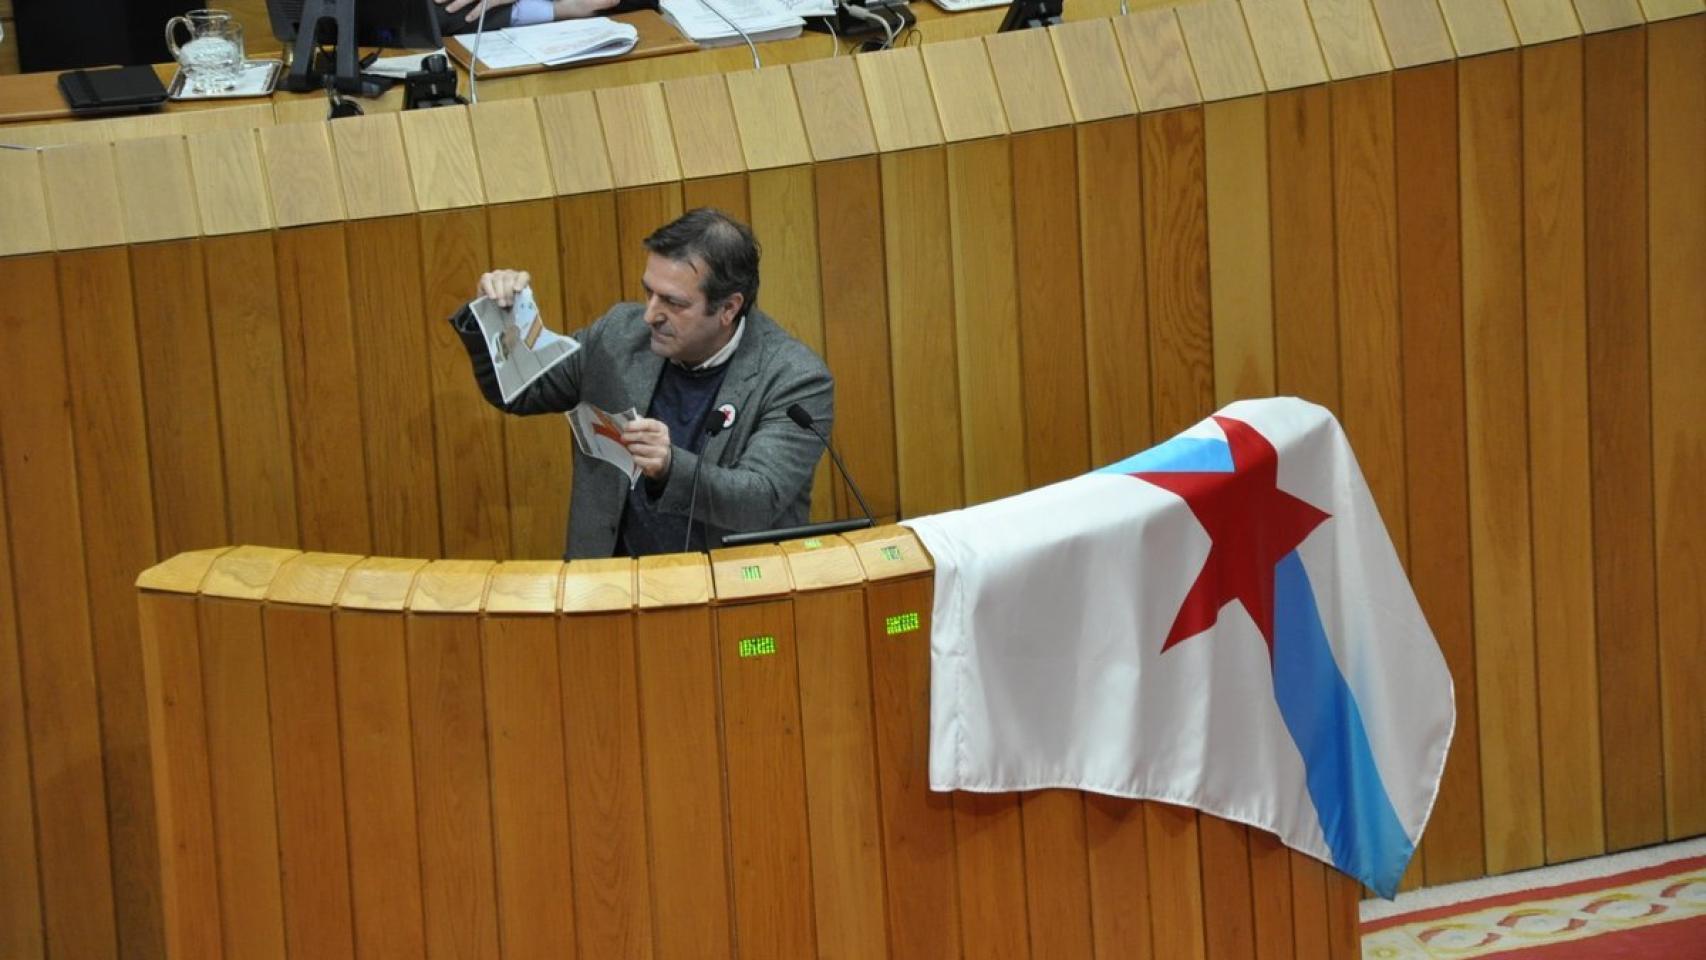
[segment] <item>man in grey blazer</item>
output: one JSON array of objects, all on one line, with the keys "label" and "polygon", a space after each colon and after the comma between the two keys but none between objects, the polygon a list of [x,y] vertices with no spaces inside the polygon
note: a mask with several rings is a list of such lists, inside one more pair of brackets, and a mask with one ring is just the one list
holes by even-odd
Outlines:
[{"label": "man in grey blazer", "polygon": [[[820,439],[791,420],[785,411],[798,403],[827,431],[833,418],[833,381],[822,360],[756,308],[759,249],[748,227],[718,211],[699,208],[656,230],[644,241],[649,253],[643,278],[645,303],[618,303],[593,324],[572,334],[582,348],[505,405],[476,321],[466,307],[451,320],[469,354],[477,382],[487,401],[508,413],[526,415],[567,411],[583,400],[609,411],[646,411],[623,430],[622,441],[643,473],[632,489],[621,470],[576,450],[566,555],[569,559],[672,552],[716,546],[723,534],[807,523],[813,471],[823,452]],[[497,270],[480,277],[478,292],[507,308],[531,279],[525,271]]]}]

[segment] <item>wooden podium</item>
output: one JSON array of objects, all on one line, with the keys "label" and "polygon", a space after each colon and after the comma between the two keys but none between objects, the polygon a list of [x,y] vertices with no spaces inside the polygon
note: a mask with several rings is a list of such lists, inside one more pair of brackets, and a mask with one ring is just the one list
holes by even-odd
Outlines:
[{"label": "wooden podium", "polygon": [[[1212,931],[1241,926],[1273,957],[1354,957],[1358,885],[1252,831],[1187,810],[1058,790],[1016,795],[939,794],[927,790],[931,562],[909,530],[893,526],[852,535],[695,555],[567,563],[404,560],[250,547],[185,552],[137,579],[169,957],[853,958],[1202,956]],[[1233,884],[1209,867],[1225,839],[1233,838],[1261,879]]]}]

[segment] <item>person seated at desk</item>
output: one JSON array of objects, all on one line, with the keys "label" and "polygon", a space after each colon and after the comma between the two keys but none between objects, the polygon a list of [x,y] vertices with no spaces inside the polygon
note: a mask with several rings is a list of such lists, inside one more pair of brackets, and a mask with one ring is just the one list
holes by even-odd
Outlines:
[{"label": "person seated at desk", "polygon": [[[658,8],[657,0],[485,0],[486,12],[485,29],[500,29],[511,26],[523,26],[560,20],[582,18]],[[473,32],[478,22],[482,5],[481,0],[435,0],[442,8],[440,20],[442,32],[451,34]]]},{"label": "person seated at desk", "polygon": [[[450,319],[468,352],[478,386],[487,402],[510,414],[561,413],[584,400],[606,411],[645,410],[622,430],[621,441],[643,473],[636,484],[609,463],[575,452],[566,559],[637,556],[716,546],[723,534],[804,524],[809,518],[812,475],[825,447],[818,437],[792,420],[787,411],[797,403],[827,432],[833,417],[833,380],[823,360],[757,308],[759,248],[749,228],[720,211],[700,207],[646,236],[645,303],[618,303],[593,324],[572,334],[582,347],[505,404],[477,321],[467,306]],[[477,291],[507,309],[531,279],[526,271],[499,269],[481,276]]]}]

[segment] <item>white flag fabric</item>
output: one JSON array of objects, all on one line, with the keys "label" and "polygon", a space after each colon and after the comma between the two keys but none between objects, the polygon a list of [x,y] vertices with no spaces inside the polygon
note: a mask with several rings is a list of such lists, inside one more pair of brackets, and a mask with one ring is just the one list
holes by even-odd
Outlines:
[{"label": "white flag fabric", "polygon": [[930,781],[933,789],[996,792],[1062,787],[1184,805],[1275,833],[1288,846],[1332,864],[1387,897],[1393,895],[1434,805],[1455,719],[1451,678],[1390,542],[1343,431],[1327,410],[1294,398],[1236,402],[1170,441],[1093,473],[996,502],[909,521],[936,561],[932,646]]}]

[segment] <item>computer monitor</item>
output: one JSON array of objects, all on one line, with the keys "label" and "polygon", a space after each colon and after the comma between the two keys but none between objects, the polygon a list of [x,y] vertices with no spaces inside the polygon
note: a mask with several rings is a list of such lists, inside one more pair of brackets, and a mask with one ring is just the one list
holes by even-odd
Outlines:
[{"label": "computer monitor", "polygon": [[[266,0],[274,36],[294,49],[290,72],[284,80],[285,89],[300,92],[323,88],[328,77],[339,91],[352,94],[377,92],[363,90],[357,47],[435,49],[441,46],[441,8],[430,0]],[[330,63],[319,51],[326,44],[335,47]]]}]

